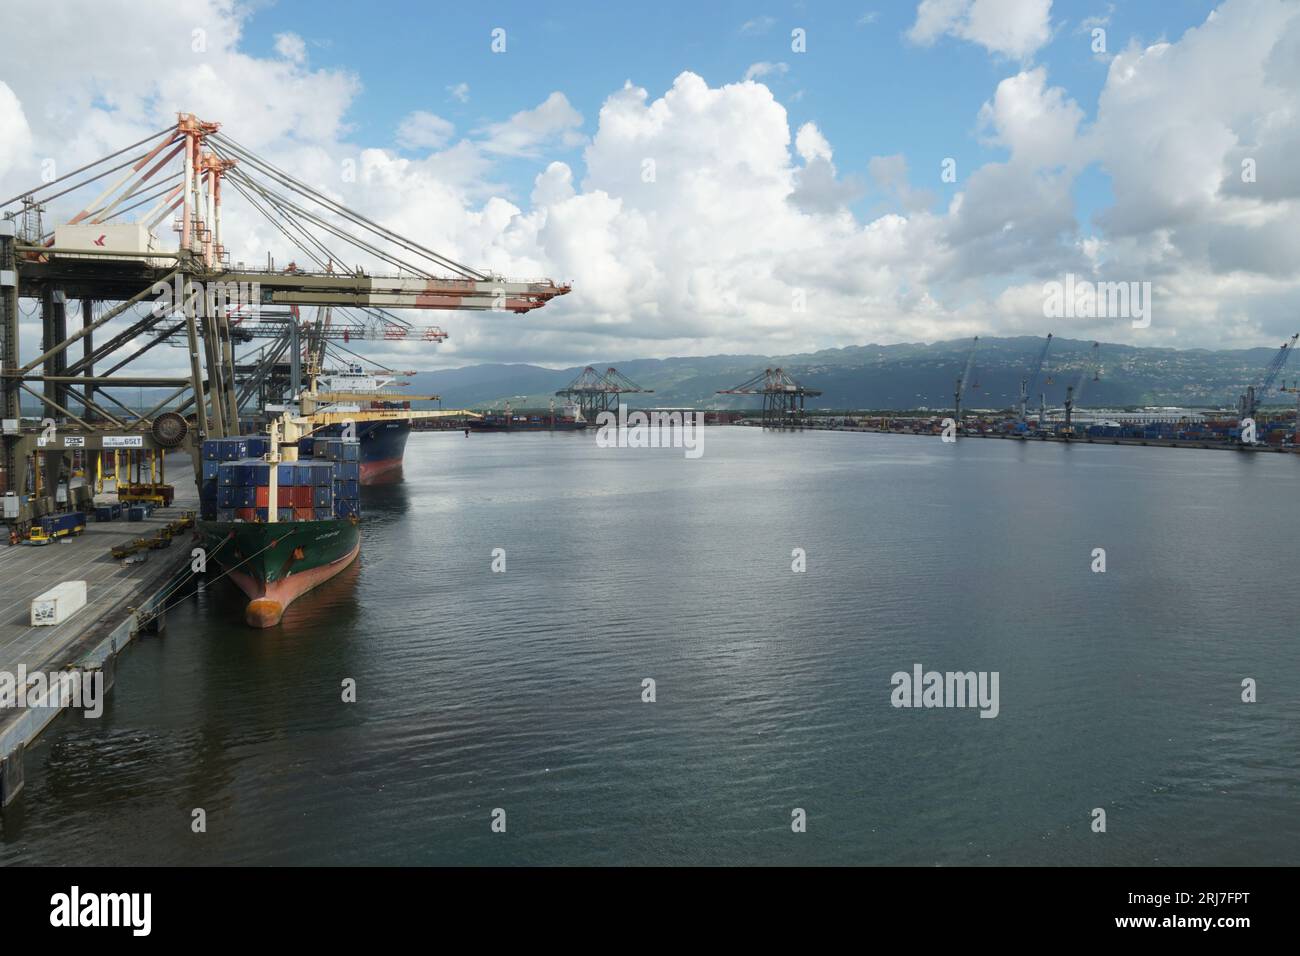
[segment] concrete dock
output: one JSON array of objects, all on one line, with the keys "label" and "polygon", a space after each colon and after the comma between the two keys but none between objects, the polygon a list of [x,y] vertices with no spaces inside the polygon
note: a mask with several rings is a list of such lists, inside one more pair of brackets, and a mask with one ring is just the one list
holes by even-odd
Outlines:
[{"label": "concrete dock", "polygon": [[[198,511],[198,498],[188,454],[168,455],[167,474],[176,491],[173,506],[155,511],[143,521],[96,522],[89,514],[85,533],[41,546],[0,544],[0,672],[16,676],[22,666],[28,674],[73,670],[103,670],[105,690],[112,685],[114,656],[143,629],[157,628],[166,617],[153,617],[158,608],[179,600],[181,591],[161,602],[157,600],[168,585],[188,576],[191,547],[189,532],[176,536],[169,547],[141,552],[148,556],[142,563],[126,564],[112,557],[110,548],[140,538],[152,537],[186,511]],[[10,802],[22,788],[22,751],[61,711],[52,707],[0,708],[0,808]],[[88,604],[58,626],[30,626],[30,601],[61,581],[86,580]]]},{"label": "concrete dock", "polygon": [[[958,438],[977,438],[1029,442],[1051,442],[1069,444],[1121,445],[1231,451],[1246,453],[1267,453],[1300,454],[1300,445],[1272,445],[1261,443],[1246,445],[1231,441],[1213,441],[1198,439],[1081,436],[1069,438],[1059,435],[1027,434],[963,431]],[[940,437],[940,431],[916,431],[909,429],[894,429],[865,426],[830,425],[817,423],[805,423],[802,430],[856,432],[931,438]],[[734,424],[751,427],[761,427],[758,421],[748,421]]]}]

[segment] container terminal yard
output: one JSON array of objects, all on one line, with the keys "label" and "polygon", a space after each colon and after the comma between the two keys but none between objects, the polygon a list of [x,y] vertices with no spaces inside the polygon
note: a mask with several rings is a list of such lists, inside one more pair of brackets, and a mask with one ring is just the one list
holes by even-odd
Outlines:
[{"label": "container terminal yard", "polygon": [[[1247,452],[1294,452],[1300,449],[1300,383],[1287,387],[1280,378],[1300,337],[1299,332],[1280,345],[1254,382],[1239,396],[1236,409],[1199,410],[1166,408],[1133,410],[1083,409],[1082,400],[1088,383],[1101,380],[1100,343],[1093,343],[1090,360],[1066,386],[1064,404],[1058,409],[1047,406],[1045,386],[1053,383],[1043,372],[1054,335],[1048,333],[1035,362],[1020,378],[1018,403],[1012,410],[967,409],[964,403],[973,378],[979,337],[972,342],[962,373],[955,380],[951,410],[918,409],[910,411],[844,411],[806,410],[807,399],[821,396],[821,391],[796,381],[781,368],[768,369],[734,388],[719,390],[719,394],[762,397],[762,416],[742,418],[737,424],[781,429],[809,428],[917,435],[1118,444],[1231,450]],[[1296,395],[1294,410],[1266,409],[1262,405],[1271,392]],[[1031,413],[1032,396],[1037,396],[1037,415]]]},{"label": "container terminal yard", "polygon": [[[416,325],[392,309],[469,310],[527,314],[571,289],[550,279],[513,280],[458,263],[355,212],[242,147],[215,123],[180,113],[175,125],[56,179],[0,202],[0,497],[8,547],[0,546],[0,671],[96,671],[111,687],[114,658],[136,635],[165,628],[166,610],[192,590],[202,574],[231,577],[249,599],[246,620],[253,627],[275,626],[286,604],[354,561],[364,539],[359,487],[397,474],[410,429],[458,429],[471,432],[592,431],[600,414],[626,404],[650,406],[652,393],[612,368],[588,367],[544,409],[414,410],[411,402],[438,400],[389,390],[400,371],[372,368],[348,346],[373,339],[440,343],[448,334],[435,324]],[[1229,414],[1083,412],[1086,386],[1101,374],[1097,356],[1068,388],[1063,408],[1049,410],[1040,383],[1053,336],[1047,336],[1010,412],[965,409],[979,339],[954,384],[952,410],[905,413],[827,413],[806,407],[822,393],[775,367],[724,390],[718,404],[761,402],[761,413],[721,407],[708,411],[707,422],[778,429],[818,428],[929,435],[1295,452],[1295,415],[1261,411],[1271,393],[1300,392],[1278,383],[1298,337],[1285,341]],[[242,214],[261,214],[301,256],[291,262],[232,263],[223,238],[223,193]],[[0,807],[23,789],[23,750],[60,711],[30,705],[0,714]],[[181,375],[140,371],[141,360],[177,349]],[[20,318],[39,315],[40,350],[21,348]],[[359,254],[383,273],[345,264]],[[166,226],[178,235],[174,249],[156,231]]]}]

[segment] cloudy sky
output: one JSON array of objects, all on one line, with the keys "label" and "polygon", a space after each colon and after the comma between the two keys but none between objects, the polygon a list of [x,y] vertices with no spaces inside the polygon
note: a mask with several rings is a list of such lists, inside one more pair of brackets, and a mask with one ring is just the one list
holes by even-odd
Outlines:
[{"label": "cloudy sky", "polygon": [[[977,334],[1042,334],[1183,347],[1274,346],[1300,327],[1300,10],[1295,0],[1135,2],[1096,0],[924,0],[917,2],[568,4],[467,4],[291,2],[71,0],[16,6],[6,14],[13,38],[0,65],[0,199],[39,181],[43,162],[62,173],[167,126],[181,109],[221,123],[225,133],[347,204],[460,261],[509,275],[572,281],[574,293],[525,317],[435,312],[449,341],[367,350],[377,359],[416,369],[515,360],[558,366],[627,358],[741,352],[781,353],[855,344],[944,339]],[[1045,320],[1043,283],[1065,277],[1153,283],[1152,324],[1136,330],[1127,319]],[[224,224],[233,260],[293,259],[279,234],[246,210],[232,208]]]}]

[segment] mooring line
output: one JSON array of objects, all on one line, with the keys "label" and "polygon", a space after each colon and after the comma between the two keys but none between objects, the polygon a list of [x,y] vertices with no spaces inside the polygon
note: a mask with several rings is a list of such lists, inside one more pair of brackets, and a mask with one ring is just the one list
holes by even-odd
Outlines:
[{"label": "mooring line", "polygon": [[[242,564],[246,563],[285,539],[289,535],[285,535],[280,538],[273,540],[270,544],[244,559],[237,564],[232,566],[221,574],[214,578],[209,583],[214,583],[239,568]],[[183,599],[158,609],[144,619],[137,618],[137,626],[147,624],[172,607],[179,605]],[[196,576],[196,572],[191,572],[190,577]],[[219,549],[214,549],[214,553]],[[185,581],[190,580],[186,577]]]}]

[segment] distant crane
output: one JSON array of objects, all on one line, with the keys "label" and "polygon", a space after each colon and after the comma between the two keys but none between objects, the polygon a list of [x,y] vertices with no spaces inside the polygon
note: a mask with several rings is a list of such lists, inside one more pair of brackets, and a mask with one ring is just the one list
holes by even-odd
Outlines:
[{"label": "distant crane", "polygon": [[962,416],[962,400],[971,376],[976,349],[980,338],[976,336],[973,340],[963,372],[956,380],[954,396],[954,420],[959,430],[961,426]]},{"label": "distant crane", "polygon": [[1027,403],[1030,395],[1033,391],[1045,362],[1054,334],[1049,333],[1039,355],[1031,376],[1022,376],[1020,384],[1019,410],[1018,419],[1022,424],[1026,421]]},{"label": "distant crane", "polygon": [[1240,397],[1239,406],[1239,415],[1242,419],[1255,417],[1261,402],[1283,369],[1300,336],[1297,332],[1287,342],[1283,343],[1266,367],[1258,386],[1248,386],[1245,394]]},{"label": "distant crane", "polygon": [[613,367],[608,367],[603,378],[607,393],[611,396],[610,403],[616,408],[620,402],[622,394],[637,393],[653,393],[654,389],[643,388],[632,381]]},{"label": "distant crane", "polygon": [[1288,387],[1284,384],[1278,388],[1279,392],[1294,394],[1296,395],[1296,417],[1292,432],[1292,441],[1293,445],[1300,444],[1300,380],[1298,380]]},{"label": "distant crane", "polygon": [[769,368],[731,389],[718,390],[718,394],[761,395],[763,399],[762,423],[764,428],[802,428],[803,422],[805,397],[821,396],[822,391],[801,385],[780,368]]},{"label": "distant crane", "polygon": [[1099,380],[1099,372],[1100,368],[1098,360],[1099,342],[1094,342],[1091,348],[1089,361],[1085,363],[1075,384],[1068,386],[1064,406],[1065,417],[1064,428],[1064,433],[1067,438],[1073,436],[1073,410],[1076,403],[1081,396],[1086,383],[1090,380],[1095,382]]},{"label": "distant crane", "polygon": [[556,391],[555,395],[576,402],[583,417],[593,421],[599,413],[619,406],[622,394],[643,393],[653,393],[654,389],[645,389],[633,382],[615,368],[609,367],[603,375],[592,366],[588,366],[564,388]]}]

